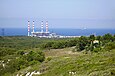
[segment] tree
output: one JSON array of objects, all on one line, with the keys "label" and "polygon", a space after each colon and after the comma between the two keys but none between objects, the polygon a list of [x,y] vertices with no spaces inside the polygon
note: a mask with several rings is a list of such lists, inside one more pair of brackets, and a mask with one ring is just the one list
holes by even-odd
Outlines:
[{"label": "tree", "polygon": [[114,33],[113,40],[114,42],[115,40],[115,35]]},{"label": "tree", "polygon": [[92,41],[95,40],[95,35],[90,35],[89,39]]},{"label": "tree", "polygon": [[105,45],[105,49],[110,50],[115,49],[115,42],[110,42]]},{"label": "tree", "polygon": [[88,38],[84,36],[81,36],[78,41],[77,45],[76,46],[77,50],[80,51],[84,50],[87,44],[89,44]]},{"label": "tree", "polygon": [[43,52],[41,51],[36,52],[32,51],[31,51],[27,54],[26,59],[28,62],[36,60],[35,61],[43,62],[45,58],[45,56]]},{"label": "tree", "polygon": [[103,36],[103,40],[109,41],[113,41],[113,36],[109,33],[108,33]]}]

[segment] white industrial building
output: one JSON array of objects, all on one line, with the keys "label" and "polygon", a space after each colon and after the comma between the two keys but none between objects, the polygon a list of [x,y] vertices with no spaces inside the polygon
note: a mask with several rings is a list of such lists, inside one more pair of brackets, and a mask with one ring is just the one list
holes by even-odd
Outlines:
[{"label": "white industrial building", "polygon": [[28,21],[28,36],[34,37],[47,38],[56,38],[60,36],[55,34],[57,33],[50,33],[48,29],[48,21],[46,21],[46,29],[45,27],[46,31],[42,30],[44,29],[43,20],[41,23],[41,31],[35,31],[34,28],[34,22],[33,20],[32,29],[32,33],[30,30],[30,21]]},{"label": "white industrial building", "polygon": [[79,36],[64,36],[58,35],[55,33],[50,33],[48,29],[48,21],[46,21],[45,25],[46,29],[45,27],[46,30],[44,32],[43,28],[44,30],[43,20],[41,23],[41,31],[35,31],[34,28],[34,22],[33,20],[32,29],[32,33],[30,30],[30,21],[28,21],[28,36],[34,37],[45,38],[70,38],[81,37]]}]

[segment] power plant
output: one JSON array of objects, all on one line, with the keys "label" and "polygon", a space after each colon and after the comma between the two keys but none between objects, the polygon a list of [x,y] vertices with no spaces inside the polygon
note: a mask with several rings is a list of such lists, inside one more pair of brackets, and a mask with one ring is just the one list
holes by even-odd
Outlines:
[{"label": "power plant", "polygon": [[58,35],[55,33],[50,33],[48,29],[49,28],[48,23],[48,21],[46,21],[45,26],[45,32],[44,29],[44,25],[42,20],[41,23],[41,31],[35,31],[35,29],[34,25],[35,27],[34,22],[33,20],[32,27],[32,33],[30,30],[30,21],[28,21],[28,36],[34,37],[45,38],[71,38],[75,37],[73,38],[78,37],[80,36],[64,36]]},{"label": "power plant", "polygon": [[34,37],[47,38],[56,38],[60,36],[55,34],[57,33],[50,33],[48,29],[48,22],[47,20],[45,25],[47,26],[45,26],[46,28],[45,27],[46,31],[44,31],[44,25],[42,20],[41,23],[41,31],[35,31],[34,26],[34,22],[33,20],[32,27],[32,33],[30,30],[30,21],[28,21],[28,36]]}]

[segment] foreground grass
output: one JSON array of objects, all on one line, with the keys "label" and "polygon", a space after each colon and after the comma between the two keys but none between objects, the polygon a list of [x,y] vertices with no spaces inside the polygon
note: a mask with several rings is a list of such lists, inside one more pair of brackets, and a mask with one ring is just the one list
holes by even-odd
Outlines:
[{"label": "foreground grass", "polygon": [[[115,76],[115,48],[114,50],[101,52],[97,53],[90,53],[86,54],[82,52],[76,53],[72,53],[68,51],[63,50],[63,52],[60,52],[60,55],[59,53],[59,50],[58,50],[54,52],[52,49],[51,52],[50,50],[51,56],[50,56],[49,52],[46,52],[47,58],[49,58],[50,57],[49,61],[47,60],[43,63],[40,65],[40,70],[41,70],[44,72],[39,76]],[[72,71],[75,74],[73,75],[71,74]],[[56,53],[57,51],[58,51],[58,53]],[[51,53],[53,52],[54,54]]]}]

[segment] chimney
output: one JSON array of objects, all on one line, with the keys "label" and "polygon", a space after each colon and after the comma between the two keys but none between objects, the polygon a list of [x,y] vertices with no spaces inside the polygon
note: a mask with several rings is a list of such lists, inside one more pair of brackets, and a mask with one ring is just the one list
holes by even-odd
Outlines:
[{"label": "chimney", "polygon": [[28,36],[30,36],[30,21],[28,21]]},{"label": "chimney", "polygon": [[33,22],[33,33],[34,31],[34,20]]},{"label": "chimney", "polygon": [[43,34],[43,20],[41,23],[41,31]]},{"label": "chimney", "polygon": [[46,21],[46,33],[48,33],[48,21]]}]

